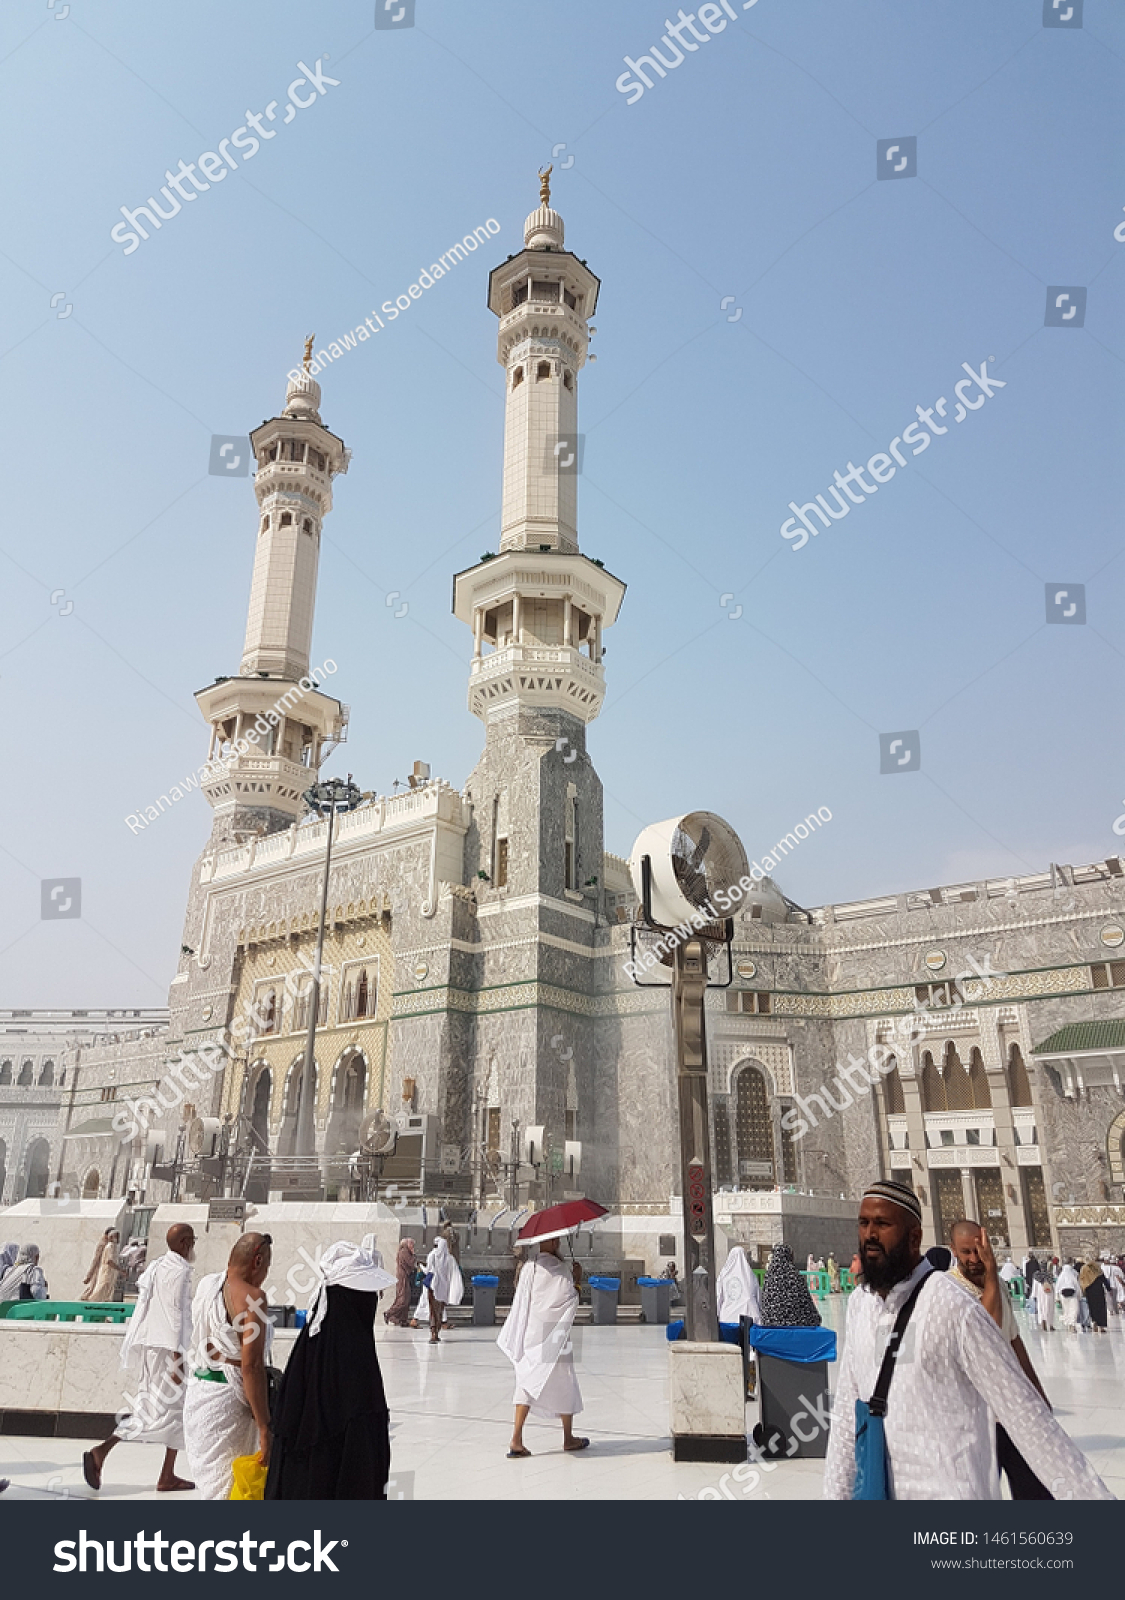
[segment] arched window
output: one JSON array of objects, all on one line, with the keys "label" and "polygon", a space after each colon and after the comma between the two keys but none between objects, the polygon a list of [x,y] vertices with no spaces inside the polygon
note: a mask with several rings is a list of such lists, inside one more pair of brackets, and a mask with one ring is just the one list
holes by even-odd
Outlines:
[{"label": "arched window", "polygon": [[100,1194],[101,1183],[99,1170],[93,1166],[86,1174],[83,1180],[82,1193],[81,1199],[97,1199]]},{"label": "arched window", "polygon": [[264,533],[269,528],[269,518],[268,515],[261,517],[260,533]]},{"label": "arched window", "polygon": [[271,988],[266,994],[260,1007],[261,1023],[261,1033],[266,1034],[278,1031],[278,1012],[276,991]]},{"label": "arched window", "polygon": [[0,1085],[11,1085],[13,1080],[13,1069],[11,1060],[9,1059],[0,1063]]},{"label": "arched window", "polygon": [[564,369],[563,378],[565,389],[572,390],[574,386],[573,376],[568,369]]},{"label": "arched window", "polygon": [[947,1109],[951,1111],[969,1110],[974,1108],[972,1084],[953,1043],[947,1043],[942,1075],[944,1080]]},{"label": "arched window", "polygon": [[904,1114],[906,1109],[902,1084],[896,1059],[891,1056],[888,1060],[888,1069],[883,1079],[886,1108],[888,1114]]},{"label": "arched window", "polygon": [[39,1138],[32,1141],[28,1149],[25,1161],[26,1178],[23,1198],[32,1199],[46,1197],[48,1182],[49,1146],[46,1138]]},{"label": "arched window", "polygon": [[990,1089],[980,1050],[974,1047],[971,1053],[969,1075],[974,1109],[991,1108],[992,1104]]},{"label": "arched window", "polygon": [[749,1064],[738,1069],[735,1081],[735,1138],[737,1153],[738,1182],[742,1186],[752,1188],[773,1188],[775,1181],[774,1145],[766,1078],[762,1070]]},{"label": "arched window", "polygon": [[303,532],[306,534],[311,535],[313,530],[312,523],[310,518],[304,518],[302,525]]},{"label": "arched window", "polygon": [[1018,1044],[1014,1042],[1009,1049],[1008,1072],[1010,1099],[1012,1106],[1031,1107],[1033,1103],[1031,1088],[1027,1067]]},{"label": "arched window", "polygon": [[512,385],[513,389],[521,385],[524,379],[524,369],[522,365],[513,370]]},{"label": "arched window", "polygon": [[33,1083],[33,1063],[29,1060],[25,1060],[21,1066],[17,1082],[18,1086],[31,1086]]},{"label": "arched window", "polygon": [[948,1108],[946,1100],[946,1092],[944,1080],[938,1072],[931,1053],[927,1051],[923,1054],[922,1089],[923,1110],[927,1112],[945,1112]]},{"label": "arched window", "polygon": [[48,1059],[43,1065],[40,1071],[38,1082],[40,1086],[53,1086],[54,1082],[54,1064],[52,1060]]},{"label": "arched window", "polygon": [[280,526],[284,527],[291,526],[293,521],[293,518],[291,513],[287,511],[281,513],[280,520]]},{"label": "arched window", "polygon": [[551,365],[549,361],[541,361],[537,364],[536,379],[539,381],[550,378],[551,374]]}]

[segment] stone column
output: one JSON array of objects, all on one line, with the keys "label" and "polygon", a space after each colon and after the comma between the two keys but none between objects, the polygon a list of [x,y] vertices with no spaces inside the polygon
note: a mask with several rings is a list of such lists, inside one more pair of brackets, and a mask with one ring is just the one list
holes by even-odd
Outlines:
[{"label": "stone column", "polygon": [[[1019,1169],[1009,1082],[1006,1066],[1006,1038],[996,1020],[996,1010],[980,1012],[981,1051],[992,1101],[995,1142],[999,1153],[1001,1177],[1008,1222],[1008,1238],[1013,1254],[1029,1248],[1031,1235]],[[1009,1187],[1016,1197],[1014,1201]]]},{"label": "stone column", "polygon": [[[971,1168],[966,1166],[961,1169],[961,1178],[964,1208],[964,1214],[967,1219],[979,1220],[977,1216],[977,1203],[975,1187]],[[949,1243],[944,1238],[941,1243]]]},{"label": "stone column", "polygon": [[[916,1191],[921,1184],[926,1189],[926,1199],[923,1203],[923,1216],[935,1238],[940,1238],[940,1219],[933,1176],[928,1166],[927,1144],[921,1092],[920,1069],[920,1047],[908,1045],[896,1052],[907,1117],[908,1141],[911,1154],[911,1178]],[[903,1071],[904,1065],[910,1065],[912,1070],[908,1073]]]}]

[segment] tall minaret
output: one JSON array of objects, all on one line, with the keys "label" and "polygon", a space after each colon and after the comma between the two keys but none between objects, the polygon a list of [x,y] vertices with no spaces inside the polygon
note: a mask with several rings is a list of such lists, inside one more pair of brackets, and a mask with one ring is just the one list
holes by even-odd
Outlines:
[{"label": "tall minaret", "polygon": [[320,692],[308,679],[322,521],[332,507],[332,477],[347,470],[349,451],[324,426],[319,413],[321,389],[309,372],[312,339],[306,343],[303,371],[289,381],[283,414],[264,422],[250,437],[257,465],[255,484],[259,521],[245,642],[239,676],[221,677],[195,697],[212,730],[208,761],[214,763],[201,787],[227,831],[271,832],[290,825],[303,811],[301,795],[314,779],[327,747],[343,738],[348,713],[341,703]]},{"label": "tall minaret", "polygon": [[468,784],[475,820],[466,844],[469,879],[520,894],[584,903],[587,917],[603,868],[601,785],[586,754],[585,728],[600,712],[604,696],[602,631],[616,619],[626,586],[579,550],[576,521],[578,376],[584,365],[600,281],[564,245],[564,221],[550,206],[549,171],[541,176],[541,203],[524,224],[524,249],[491,272],[488,304],[499,319],[498,358],[507,378],[500,551],[455,578],[454,613],[474,630],[468,707],[486,724],[486,749]]},{"label": "tall minaret", "polygon": [[499,318],[498,359],[507,376],[500,553],[455,578],[454,613],[474,629],[474,653],[469,695],[469,708],[485,722],[516,705],[564,709],[584,725],[596,717],[603,701],[602,630],[616,619],[625,586],[579,552],[577,528],[578,441],[576,436],[578,375],[585,364],[600,280],[564,246],[564,221],[550,206],[549,169],[541,177],[541,205],[525,220],[524,249],[491,272],[488,305]]}]

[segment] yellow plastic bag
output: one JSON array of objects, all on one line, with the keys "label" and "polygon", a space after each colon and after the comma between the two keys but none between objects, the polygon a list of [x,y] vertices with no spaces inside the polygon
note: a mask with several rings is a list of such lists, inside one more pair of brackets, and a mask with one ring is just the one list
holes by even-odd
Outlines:
[{"label": "yellow plastic bag", "polygon": [[268,1468],[260,1464],[257,1454],[237,1457],[233,1462],[233,1485],[229,1498],[233,1500],[263,1500]]}]

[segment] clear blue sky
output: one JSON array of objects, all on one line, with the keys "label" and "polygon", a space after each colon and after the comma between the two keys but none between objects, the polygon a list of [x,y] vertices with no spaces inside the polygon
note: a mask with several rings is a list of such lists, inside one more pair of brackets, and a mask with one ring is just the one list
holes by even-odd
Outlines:
[{"label": "clear blue sky", "polygon": [[[777,876],[806,905],[1099,857],[1121,846],[1111,824],[1123,812],[1121,470],[1125,176],[1122,129],[1125,10],[1116,0],[1086,0],[1083,28],[1044,28],[1042,0],[901,5],[882,0],[759,0],[632,105],[614,82],[666,29],[660,0],[418,0],[414,27],[373,30],[374,2],[145,5],[11,0],[0,16],[6,146],[2,366],[6,512],[0,532],[0,705],[5,734],[0,900],[0,1005],[161,1004],[176,960],[188,872],[210,829],[207,802],[193,794],[138,837],[122,820],[204,759],[208,740],[191,692],[239,665],[257,521],[251,480],[208,475],[210,435],[244,433],[278,411],[304,336],[349,330],[463,234],[494,216],[503,231],[392,326],[324,374],[323,417],[355,452],[323,541],[313,659],[339,662],[332,690],[353,707],[350,741],[331,766],[383,791],[419,757],[460,786],[478,756],[483,730],[464,707],[471,639],[450,614],[450,575],[498,543],[503,391],[485,285],[489,268],[519,247],[539,168],[559,144],[553,192],[572,249],[602,277],[595,364],[581,378],[580,540],[630,585],[619,623],[607,634],[608,700],[589,743],[606,788],[606,846],[626,855],[642,822],[703,806],[729,818],[754,857],[810,810],[827,805],[835,818]],[[790,499],[803,503],[876,452],[984,361],[1005,387],[829,530],[795,551],[779,535]],[[192,162],[276,99],[275,136],[127,257],[109,230],[184,161]],[[879,733],[920,729],[922,771],[880,776]],[[81,877],[82,920],[40,921],[40,879]],[[1045,584],[1086,583],[1087,625],[1046,625]],[[320,58],[338,83],[285,125],[286,86]],[[877,140],[917,138],[917,177],[877,181]],[[1084,327],[1044,327],[1048,286],[1088,289]]]}]

